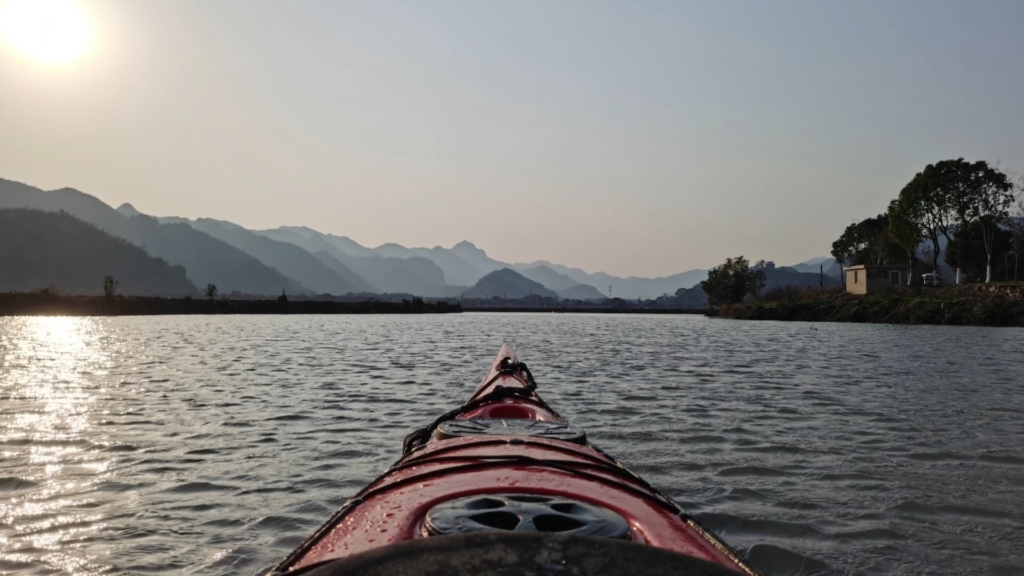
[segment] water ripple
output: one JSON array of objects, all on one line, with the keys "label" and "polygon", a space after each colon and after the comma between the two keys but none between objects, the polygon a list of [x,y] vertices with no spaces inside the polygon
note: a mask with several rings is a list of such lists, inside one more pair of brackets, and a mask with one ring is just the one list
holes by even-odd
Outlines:
[{"label": "water ripple", "polygon": [[684,504],[708,527],[720,532],[768,575],[869,574],[1019,574],[1024,551],[1024,490],[1020,481],[1024,461],[1024,406],[1020,391],[1024,330],[853,325],[750,323],[682,317],[463,314],[443,317],[317,317],[0,318],[0,574],[239,574],[257,571],[278,559],[398,456],[403,435],[466,399],[502,341],[513,341],[538,378],[544,397],[605,448]]}]

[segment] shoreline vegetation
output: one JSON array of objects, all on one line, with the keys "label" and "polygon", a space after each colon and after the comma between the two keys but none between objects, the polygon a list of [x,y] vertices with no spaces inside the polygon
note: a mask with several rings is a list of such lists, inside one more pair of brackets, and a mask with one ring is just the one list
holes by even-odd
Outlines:
[{"label": "shoreline vegetation", "polygon": [[910,324],[1009,327],[1024,327],[1024,282],[977,284],[932,288],[910,287],[879,295],[859,296],[846,293],[840,289],[824,290],[804,289],[778,290],[763,297],[733,304],[726,304],[717,309],[717,315],[722,318],[753,320]]},{"label": "shoreline vegetation", "polygon": [[176,315],[277,314],[427,314],[473,312],[647,314],[709,314],[707,308],[643,307],[633,302],[616,302],[608,306],[588,306],[567,302],[562,305],[536,299],[498,300],[455,302],[443,299],[399,298],[372,299],[355,296],[325,298],[289,297],[268,298],[245,295],[237,298],[216,297],[216,291],[208,288],[206,298],[108,295],[63,295],[46,289],[28,293],[0,293],[0,316],[111,316]]},{"label": "shoreline vegetation", "polygon": [[570,306],[556,307],[517,307],[513,306],[503,307],[475,307],[463,306],[462,312],[478,312],[485,313],[504,312],[527,313],[562,313],[585,314],[642,314],[665,315],[709,315],[709,310],[704,308],[650,308],[638,307],[630,308]]},{"label": "shoreline vegetation", "polygon": [[43,292],[0,294],[0,316],[115,316],[182,315],[271,314],[429,314],[462,312],[461,306],[442,301],[429,302],[416,298],[399,302],[385,301],[337,301],[278,298],[274,299],[245,299],[239,300],[206,298],[202,299],[186,297],[174,298],[143,296],[88,296],[56,295]]},{"label": "shoreline vegetation", "polygon": [[471,312],[696,315],[742,320],[758,320],[1012,327],[1024,327],[1024,281],[929,288],[916,287],[899,289],[885,294],[862,296],[849,294],[840,289],[777,288],[739,303],[725,304],[715,308],[556,306],[506,300],[497,305],[483,306],[471,301],[464,303],[416,298],[397,300],[346,299],[264,298],[246,297],[242,299],[138,296],[59,295],[43,291],[28,293],[0,293],[0,316],[112,316],[310,314],[435,314]]}]

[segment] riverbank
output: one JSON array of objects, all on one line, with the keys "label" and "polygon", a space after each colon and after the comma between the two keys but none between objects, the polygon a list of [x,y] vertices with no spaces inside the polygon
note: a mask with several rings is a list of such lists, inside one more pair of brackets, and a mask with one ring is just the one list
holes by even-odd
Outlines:
[{"label": "riverbank", "polygon": [[502,312],[510,312],[523,313],[527,312],[540,313],[594,314],[645,314],[668,315],[691,314],[707,315],[709,311],[704,309],[658,308],[623,308],[601,307],[464,307],[463,312],[483,312],[487,313]]},{"label": "riverbank", "polygon": [[265,314],[410,314],[457,313],[463,311],[459,305],[445,302],[427,302],[417,299],[395,302],[370,301],[354,302],[267,299],[263,300],[238,300],[118,296],[111,298],[99,296],[58,296],[42,293],[0,293],[0,316],[127,316],[174,315]]},{"label": "riverbank", "polygon": [[1024,327],[1024,283],[995,283],[986,285],[968,285],[923,289],[904,289],[886,294],[867,296],[854,296],[839,290],[816,291],[812,290],[795,290],[772,299],[761,299],[740,304],[723,306],[718,312],[718,316],[731,319],[801,321],[955,325]]}]

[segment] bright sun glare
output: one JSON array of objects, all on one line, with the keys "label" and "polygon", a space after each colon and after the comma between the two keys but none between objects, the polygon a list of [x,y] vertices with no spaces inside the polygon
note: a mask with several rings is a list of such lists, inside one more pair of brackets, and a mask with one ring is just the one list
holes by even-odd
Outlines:
[{"label": "bright sun glare", "polygon": [[76,62],[86,55],[93,41],[93,31],[88,17],[79,5],[71,0],[0,0],[0,38],[19,55],[35,63],[51,66],[66,66]]}]

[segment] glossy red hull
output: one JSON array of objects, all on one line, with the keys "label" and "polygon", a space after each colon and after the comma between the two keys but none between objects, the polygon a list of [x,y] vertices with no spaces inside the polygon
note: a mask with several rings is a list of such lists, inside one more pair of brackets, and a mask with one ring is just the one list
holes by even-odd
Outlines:
[{"label": "glossy red hull", "polygon": [[[433,535],[426,524],[428,511],[440,504],[469,496],[511,493],[569,498],[613,511],[628,523],[627,540],[697,558],[744,574],[756,573],[728,547],[707,532],[663,494],[589,443],[535,435],[491,433],[442,438],[432,427],[430,436],[407,441],[406,454],[389,470],[361,492],[277,568],[282,573],[416,539],[446,537]],[[564,424],[564,420],[533,391],[528,370],[520,366],[510,346],[504,346],[484,380],[463,410],[448,415],[447,420],[470,421],[485,419],[527,426],[532,421]]]}]

